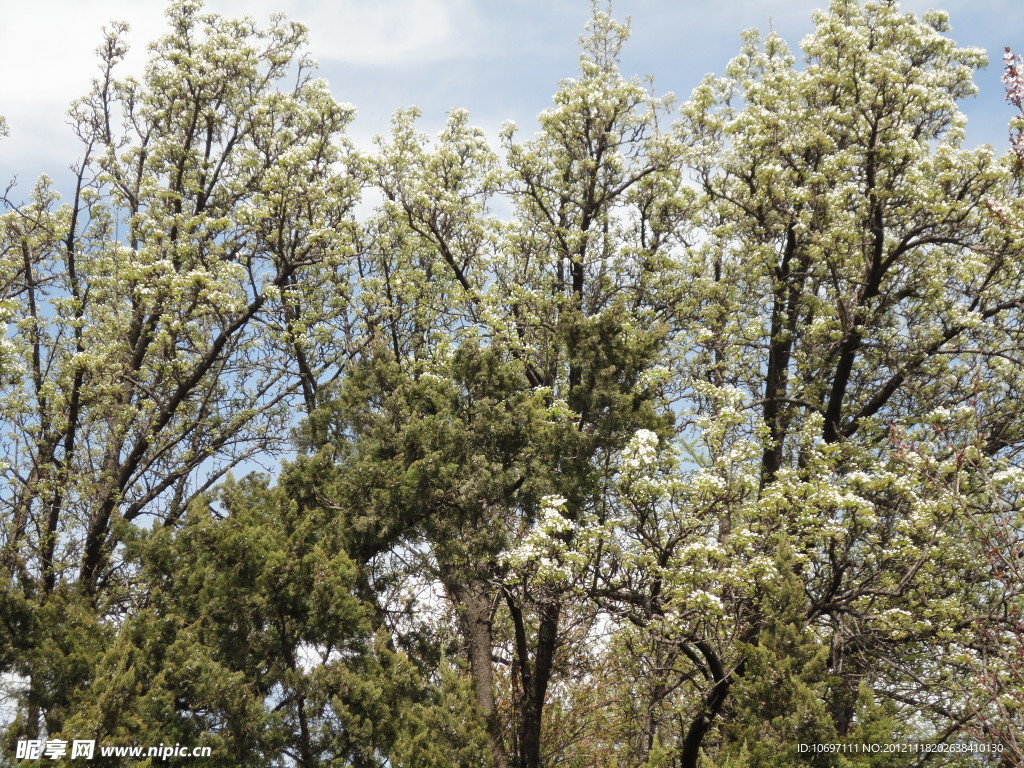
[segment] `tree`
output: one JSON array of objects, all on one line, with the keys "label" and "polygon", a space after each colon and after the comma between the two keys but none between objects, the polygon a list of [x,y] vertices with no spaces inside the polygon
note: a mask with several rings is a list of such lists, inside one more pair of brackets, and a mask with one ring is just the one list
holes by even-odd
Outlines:
[{"label": "tree", "polygon": [[[968,413],[982,412],[987,429],[985,452],[1013,459],[1021,442],[1015,402],[1021,386],[1020,366],[1000,363],[1002,351],[1017,348],[1022,281],[1017,245],[988,214],[986,198],[1007,191],[1009,178],[990,150],[963,150],[963,121],[955,102],[974,92],[970,71],[985,61],[980,51],[960,48],[941,34],[949,28],[945,14],[903,15],[894,4],[837,1],[815,17],[816,31],[802,43],[808,62],[801,72],[778,36],[750,37],[722,80],[705,80],[685,109],[685,130],[695,148],[697,174],[708,200],[710,242],[689,264],[697,314],[709,329],[686,339],[682,372],[693,393],[691,432],[703,449],[698,456],[722,490],[709,494],[717,521],[709,532],[731,561],[760,572],[773,549],[792,547],[805,596],[804,621],[828,652],[827,672],[837,680],[824,695],[839,738],[851,734],[861,682],[906,717],[925,718],[935,738],[949,738],[970,716],[969,704],[955,697],[959,633],[974,622],[998,622],[986,570],[962,542],[971,538],[967,520],[931,489],[927,479],[894,463],[893,436],[941,422],[947,438],[962,431]],[[770,586],[789,577],[779,572],[764,588],[718,591],[731,632],[718,638],[696,624],[685,635],[712,648],[698,654],[699,666],[725,670],[711,679],[685,739],[683,765],[696,765],[697,753],[727,708],[728,690],[747,674],[744,646],[758,646],[771,619]],[[931,443],[937,459],[952,461],[942,445]]]},{"label": "tree", "polygon": [[[544,761],[541,737],[549,687],[566,661],[567,618],[576,611],[573,585],[509,566],[513,544],[543,524],[553,498],[569,528],[561,534],[571,543],[573,524],[601,512],[608,462],[638,428],[666,429],[669,420],[643,375],[659,361],[671,314],[671,264],[665,257],[687,212],[676,145],[658,126],[668,103],[619,73],[616,61],[628,30],[596,9],[583,43],[580,78],[563,82],[535,140],[517,145],[511,126],[505,131],[505,171],[463,111],[454,111],[432,152],[414,129],[415,112],[398,113],[392,137],[369,167],[386,200],[374,224],[369,277],[359,293],[381,308],[376,356],[343,384],[323,433],[340,466],[339,488],[324,493],[350,515],[364,562],[399,544],[428,550],[431,576],[442,583],[455,611],[480,710],[488,723],[494,764],[534,768]],[[516,213],[506,225],[489,216],[486,202],[500,191],[509,197]],[[508,668],[499,675],[495,658]]]},{"label": "tree", "polygon": [[[944,441],[969,432],[978,412],[985,425],[984,453],[1014,463],[1022,441],[1015,412],[1022,382],[1017,359],[1021,297],[1020,245],[988,213],[987,198],[1010,193],[1007,171],[988,149],[965,150],[957,101],[973,92],[971,73],[984,57],[947,39],[944,14],[905,15],[892,3],[839,2],[815,16],[816,30],[803,44],[808,63],[801,71],[779,36],[748,36],[724,79],[708,78],[684,107],[681,128],[703,194],[705,241],[680,256],[687,291],[680,306],[691,332],[676,336],[674,386],[681,393],[678,445],[661,447],[655,435],[637,435],[638,444],[624,458],[614,546],[623,554],[600,563],[600,594],[611,609],[648,632],[641,653],[660,647],[662,676],[649,687],[653,715],[636,724],[673,749],[675,765],[697,766],[702,754],[743,765],[771,764],[742,747],[744,721],[777,746],[799,742],[802,724],[788,720],[811,692],[826,707],[810,709],[821,733],[842,741],[864,734],[863,688],[875,698],[875,739],[892,740],[878,724],[915,721],[920,738],[952,739],[977,712],[957,680],[972,673],[962,634],[977,623],[997,627],[1016,594],[994,586],[971,520],[919,467],[912,473],[899,457],[900,436],[919,433],[933,461],[949,468],[957,455],[926,426],[941,423]],[[790,696],[765,683],[766,657],[789,671]],[[794,610],[793,575],[802,593],[800,611]],[[786,729],[767,734],[766,722]]]},{"label": "tree", "polygon": [[20,733],[59,732],[71,689],[87,676],[88,661],[114,629],[107,620],[133,611],[132,575],[122,559],[122,543],[134,525],[176,525],[195,496],[213,486],[232,466],[282,449],[297,392],[306,393],[337,366],[332,344],[319,359],[305,353],[317,336],[306,303],[330,275],[342,302],[351,206],[358,192],[349,174],[337,169],[347,151],[342,132],[353,111],[334,100],[300,53],[307,31],[279,17],[264,31],[249,20],[228,20],[202,13],[199,2],[184,0],[168,6],[169,32],[154,45],[143,80],[115,77],[125,53],[124,25],[113,25],[100,48],[100,73],[88,95],[72,107],[73,127],[83,144],[70,202],[63,205],[48,178],[39,180],[26,204],[5,201],[9,210],[0,220],[0,290],[9,323],[0,417],[4,436],[2,561],[5,619],[0,640],[0,670],[28,679]]},{"label": "tree", "polygon": [[[183,528],[157,527],[128,541],[129,558],[140,563],[139,581],[145,585],[145,600],[124,623],[95,666],[93,684],[77,693],[69,707],[74,713],[63,725],[66,734],[102,734],[106,743],[175,743],[210,746],[214,765],[322,766],[339,764],[375,768],[401,731],[406,711],[424,688],[412,665],[380,634],[372,605],[358,598],[358,569],[345,553],[343,522],[327,509],[300,505],[289,490],[307,477],[302,462],[286,468],[272,490],[267,478],[255,475],[237,483],[229,480],[207,504],[193,503]],[[422,718],[429,719],[434,710],[424,702]],[[413,757],[426,752],[420,747],[408,750]]]},{"label": "tree", "polygon": [[1024,707],[1022,696],[1024,645],[1024,593],[1020,577],[1024,575],[1020,557],[1024,549],[1020,467],[999,458],[986,455],[984,435],[979,431],[968,444],[949,443],[937,429],[932,441],[944,442],[953,460],[940,465],[917,441],[905,444],[905,460],[913,463],[915,472],[924,472],[934,488],[939,489],[947,504],[955,506],[968,522],[968,530],[977,540],[981,565],[989,574],[988,601],[994,620],[976,624],[963,642],[970,675],[964,684],[962,696],[975,709],[966,731],[1001,756],[1000,765],[1017,765],[1024,756],[1020,737]]},{"label": "tree", "polygon": [[[144,738],[216,745],[221,764],[660,768],[758,768],[796,764],[874,768],[917,765],[919,753],[801,753],[799,743],[946,742],[1014,727],[1018,666],[1005,650],[1018,634],[1024,591],[1018,578],[1024,280],[1020,232],[1007,217],[1019,204],[1019,162],[963,147],[962,100],[984,55],[950,41],[945,13],[902,14],[894,3],[834,0],[803,44],[803,68],[778,36],[749,33],[723,78],[707,77],[670,126],[672,100],[618,71],[628,28],[595,3],[575,78],[561,82],[532,139],[506,126],[497,148],[456,109],[436,140],[418,133],[416,109],[401,110],[372,154],[350,154],[341,132],[351,113],[307,74],[302,29],[277,18],[269,30],[201,14],[195,2],[177,2],[142,83],[110,74],[124,52],[116,29],[102,48],[103,76],[74,113],[87,148],[74,205],[60,207],[48,183],[2,218],[0,275],[11,344],[0,349],[12,492],[5,497],[0,669],[29,679],[11,737],[88,731],[122,744]],[[272,454],[292,426],[299,457],[277,476],[217,481],[248,457]],[[350,210],[361,184],[380,192],[380,203],[356,224]],[[989,758],[950,752],[928,758],[958,768]],[[295,89],[277,89],[285,72],[299,75]]]},{"label": "tree", "polygon": [[1024,62],[1020,55],[1015,55],[1008,46],[1004,55],[1005,71],[1001,81],[1007,86],[1006,100],[1020,112],[1011,120],[1010,131],[1011,149],[1019,160],[1024,156],[1024,128],[1021,124],[1021,120],[1024,115]]},{"label": "tree", "polygon": [[[977,661],[982,701],[980,715],[974,729],[978,738],[1002,748],[1008,762],[1024,763],[1024,747],[1020,735],[1024,730],[1024,697],[1024,610],[1019,601],[1008,601],[1004,620],[996,625],[979,627],[981,652]],[[986,558],[994,578],[1007,591],[1024,582],[1024,548],[1019,499],[1019,479],[1015,466],[985,463],[976,468],[981,481],[965,485],[972,493],[961,493],[959,482],[952,490],[981,535]],[[1024,68],[1020,57],[1007,48],[1004,57],[1005,70],[1002,80],[1007,87],[1006,98],[1019,112],[1010,122],[1010,140],[1013,159],[1012,167],[1019,186],[1024,154],[1021,131],[1024,114]],[[1001,200],[988,203],[994,213],[1009,230],[1019,235],[1023,229],[1012,202]],[[961,446],[961,453],[966,455],[972,446]]]}]

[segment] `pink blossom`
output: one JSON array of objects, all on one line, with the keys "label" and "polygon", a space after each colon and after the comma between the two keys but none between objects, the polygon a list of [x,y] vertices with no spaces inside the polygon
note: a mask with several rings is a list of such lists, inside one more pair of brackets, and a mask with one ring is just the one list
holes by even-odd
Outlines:
[{"label": "pink blossom", "polygon": [[1010,138],[1012,151],[1024,162],[1024,128],[1020,127],[1020,120],[1024,118],[1024,57],[1018,54],[1014,54],[1008,46],[1004,53],[1005,70],[1001,80],[1006,86],[1006,99],[1020,111],[1021,115],[1011,125],[1017,124],[1016,131],[1012,131]]},{"label": "pink blossom", "polygon": [[1024,109],[1024,57],[1012,53],[1010,48],[1006,47],[1004,55],[1005,70],[1001,80],[1007,87],[1006,100],[1020,109]]}]

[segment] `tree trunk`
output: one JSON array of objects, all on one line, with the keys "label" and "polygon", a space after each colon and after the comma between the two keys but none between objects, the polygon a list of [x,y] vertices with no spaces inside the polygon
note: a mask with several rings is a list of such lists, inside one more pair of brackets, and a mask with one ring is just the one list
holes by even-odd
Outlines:
[{"label": "tree trunk", "polygon": [[457,604],[468,653],[477,706],[484,719],[490,739],[494,768],[508,768],[508,759],[505,748],[494,695],[492,650],[493,646],[491,604],[484,584],[479,582],[466,585],[446,582],[445,587]]}]

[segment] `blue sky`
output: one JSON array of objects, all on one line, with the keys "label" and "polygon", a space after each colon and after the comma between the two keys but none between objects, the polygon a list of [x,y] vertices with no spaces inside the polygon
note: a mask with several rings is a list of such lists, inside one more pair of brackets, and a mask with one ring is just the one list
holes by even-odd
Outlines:
[{"label": "blue sky", "polygon": [[[364,147],[374,134],[387,131],[394,109],[413,104],[424,110],[423,129],[434,131],[452,107],[468,107],[473,121],[492,132],[507,118],[529,131],[536,114],[548,104],[559,79],[576,74],[577,40],[590,10],[585,0],[206,0],[207,9],[229,16],[248,14],[263,22],[277,10],[311,27],[311,51],[337,98],[354,104],[360,113],[350,133]],[[23,193],[40,173],[48,173],[63,187],[66,167],[77,157],[77,144],[63,116],[69,102],[86,91],[97,64],[93,52],[100,39],[100,26],[114,19],[131,23],[133,50],[125,70],[140,72],[147,42],[162,33],[162,3],[151,0],[37,0],[31,3],[4,2],[0,20],[0,113],[7,116],[12,135],[0,142],[0,183],[17,173]],[[656,89],[685,98],[706,72],[720,73],[738,48],[739,33],[745,28],[776,29],[794,48],[811,29],[811,10],[826,5],[826,0],[616,0],[615,17],[631,17],[633,36],[624,53],[624,73],[654,76]],[[960,44],[984,47],[990,54],[990,66],[978,74],[979,96],[963,105],[969,117],[968,140],[970,144],[991,143],[1001,152],[1006,146],[1006,124],[1011,115],[999,82],[1003,45],[1024,51],[1024,0],[948,0],[937,3],[952,14],[952,37]],[[902,9],[916,13],[937,4],[923,0],[903,0]]]}]

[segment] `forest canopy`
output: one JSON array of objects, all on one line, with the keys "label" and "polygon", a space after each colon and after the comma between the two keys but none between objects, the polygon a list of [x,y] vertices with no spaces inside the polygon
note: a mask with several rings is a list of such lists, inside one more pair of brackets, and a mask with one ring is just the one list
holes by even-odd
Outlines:
[{"label": "forest canopy", "polygon": [[[51,765],[51,758],[14,760],[18,742],[206,746],[209,766],[571,768],[963,767],[1024,765],[1024,357],[1023,63],[1007,51],[1008,149],[966,147],[963,101],[986,54],[950,40],[946,13],[905,14],[891,1],[833,0],[796,52],[779,35],[748,32],[723,76],[706,76],[682,103],[619,71],[630,28],[597,3],[580,41],[579,72],[560,83],[533,136],[509,123],[493,141],[458,108],[435,138],[418,129],[416,108],[401,109],[372,149],[357,149],[345,132],[355,113],[316,78],[305,26],[276,15],[268,26],[205,12],[199,0],[174,0],[140,77],[123,76],[126,25],[112,24],[99,47],[100,75],[68,112],[81,146],[69,189],[43,176],[26,195],[8,186],[0,219],[0,575],[0,765]],[[275,475],[250,470],[287,454]]]}]

